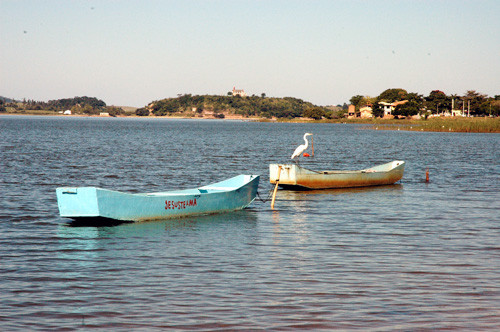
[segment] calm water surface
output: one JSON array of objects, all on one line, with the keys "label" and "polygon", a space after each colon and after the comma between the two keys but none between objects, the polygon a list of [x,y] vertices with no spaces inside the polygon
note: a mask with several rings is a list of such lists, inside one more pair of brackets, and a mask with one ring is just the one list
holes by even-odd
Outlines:
[{"label": "calm water surface", "polygon": [[[320,330],[496,330],[500,329],[500,134],[485,134],[395,132],[364,130],[362,126],[337,124],[285,124],[195,120],[33,117],[0,116],[0,330],[145,330]],[[259,192],[263,198],[269,193],[268,163],[286,162],[296,146],[302,143],[303,132],[314,132],[315,158],[302,161],[304,165],[317,169],[358,169],[398,159],[407,161],[404,178],[398,185],[361,189],[301,192],[278,190],[276,210],[270,210],[270,202],[255,201],[250,208],[236,213],[98,228],[68,226],[68,220],[58,216],[55,188],[59,186],[95,186],[130,192],[145,192],[194,187],[240,174],[262,174]],[[431,183],[425,183],[425,167],[429,167]]]}]

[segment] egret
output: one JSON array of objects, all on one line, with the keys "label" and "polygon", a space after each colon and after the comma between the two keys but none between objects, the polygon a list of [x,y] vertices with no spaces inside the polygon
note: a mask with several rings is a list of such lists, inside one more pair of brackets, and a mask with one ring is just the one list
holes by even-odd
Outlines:
[{"label": "egret", "polygon": [[295,150],[291,157],[292,160],[297,157],[298,157],[307,149],[308,145],[307,135],[308,136],[314,135],[310,133],[305,133],[303,139],[304,137],[305,144],[299,145]]}]

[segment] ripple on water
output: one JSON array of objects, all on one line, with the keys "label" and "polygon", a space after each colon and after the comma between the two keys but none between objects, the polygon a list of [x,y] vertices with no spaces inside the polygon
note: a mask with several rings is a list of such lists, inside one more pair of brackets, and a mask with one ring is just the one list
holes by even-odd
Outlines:
[{"label": "ripple on water", "polygon": [[[72,119],[1,117],[0,137],[1,154],[0,205],[0,324],[4,330],[163,330],[337,330],[500,330],[499,235],[499,167],[494,165],[498,135],[453,135],[446,133],[414,133],[359,130],[353,125],[262,123],[128,119]],[[68,227],[67,220],[59,218],[54,189],[59,186],[94,185],[123,191],[140,192],[195,187],[241,173],[262,174],[261,197],[271,189],[267,176],[269,162],[288,162],[293,142],[299,143],[305,129],[315,133],[315,158],[301,161],[307,167],[321,169],[363,168],[390,160],[405,160],[407,164],[402,184],[372,188],[301,192],[278,190],[276,209],[256,200],[250,209],[235,213],[146,223],[124,224],[114,227]],[[424,183],[426,166],[430,168],[430,183]]]}]

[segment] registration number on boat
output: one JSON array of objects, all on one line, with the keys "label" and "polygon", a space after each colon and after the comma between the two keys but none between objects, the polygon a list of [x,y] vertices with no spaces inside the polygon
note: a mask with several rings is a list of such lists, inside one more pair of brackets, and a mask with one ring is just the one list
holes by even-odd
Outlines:
[{"label": "registration number on boat", "polygon": [[188,207],[192,207],[197,206],[197,200],[195,199],[191,199],[193,200],[177,201],[172,201],[166,200],[165,203],[165,208],[166,210],[175,209],[185,209]]}]

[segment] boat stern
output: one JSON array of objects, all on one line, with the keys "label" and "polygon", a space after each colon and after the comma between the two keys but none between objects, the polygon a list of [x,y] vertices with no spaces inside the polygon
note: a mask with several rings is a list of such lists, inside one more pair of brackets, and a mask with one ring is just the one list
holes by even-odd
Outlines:
[{"label": "boat stern", "polygon": [[246,183],[241,187],[246,189],[241,190],[247,194],[243,194],[242,199],[243,204],[241,206],[242,209],[248,207],[255,199],[257,195],[258,188],[260,180],[260,176],[258,175],[239,175],[243,177],[243,183]]},{"label": "boat stern", "polygon": [[297,166],[292,164],[269,164],[270,172],[270,183],[275,184],[279,181],[279,185],[297,185],[297,179],[296,175],[297,171]]}]

